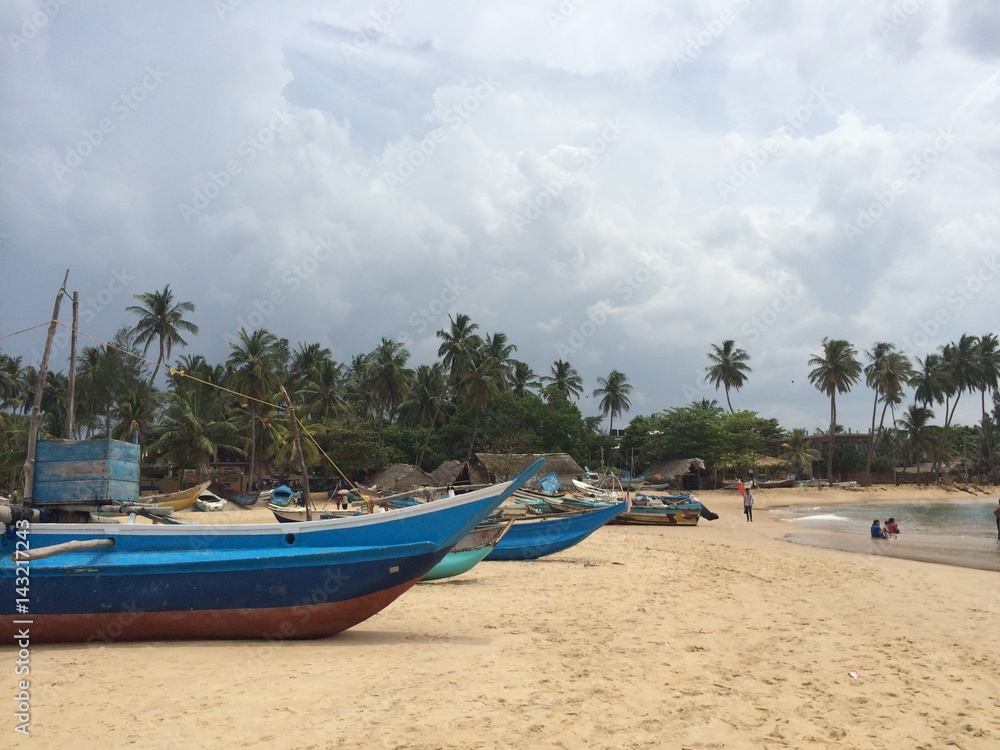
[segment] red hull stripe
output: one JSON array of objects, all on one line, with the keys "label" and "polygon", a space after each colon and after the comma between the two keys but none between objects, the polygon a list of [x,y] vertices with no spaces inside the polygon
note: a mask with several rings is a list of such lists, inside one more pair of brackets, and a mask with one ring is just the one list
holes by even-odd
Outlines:
[{"label": "red hull stripe", "polygon": [[346,601],[265,609],[248,609],[113,613],[109,614],[29,615],[0,617],[0,644],[16,644],[18,639],[27,637],[31,643],[81,642],[104,643],[138,640],[265,639],[270,641],[327,637],[347,629],[369,618],[383,609],[413,586],[418,578],[385,590]]}]

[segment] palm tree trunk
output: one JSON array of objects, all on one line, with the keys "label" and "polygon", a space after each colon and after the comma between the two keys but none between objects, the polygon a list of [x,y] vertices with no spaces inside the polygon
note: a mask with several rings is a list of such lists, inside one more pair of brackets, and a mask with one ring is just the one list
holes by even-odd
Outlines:
[{"label": "palm tree trunk", "polygon": [[[875,423],[879,393],[878,387],[876,387],[871,421],[871,429],[866,459],[864,484],[869,487],[872,483],[871,472],[871,466],[873,458],[875,441],[876,441]],[[884,408],[883,410],[883,419],[884,417]]]},{"label": "palm tree trunk", "polygon": [[831,392],[831,419],[829,431],[828,456],[828,464],[827,477],[828,483],[832,485],[833,458],[835,437],[836,419],[835,392]]},{"label": "palm tree trunk", "polygon": [[985,397],[986,389],[984,388],[981,393],[982,427],[984,439],[984,444],[987,453],[990,470],[990,475],[991,483],[996,482],[996,472],[995,459],[992,451],[989,426],[985,405]]},{"label": "palm tree trunk", "polygon": [[424,456],[429,445],[429,441],[437,420],[440,411],[440,407],[436,407],[423,445],[417,459],[416,466],[421,466]]},{"label": "palm tree trunk", "polygon": [[726,385],[725,390],[727,402],[729,409],[731,414],[734,413],[733,406],[732,408],[730,397],[730,390],[728,385]]}]

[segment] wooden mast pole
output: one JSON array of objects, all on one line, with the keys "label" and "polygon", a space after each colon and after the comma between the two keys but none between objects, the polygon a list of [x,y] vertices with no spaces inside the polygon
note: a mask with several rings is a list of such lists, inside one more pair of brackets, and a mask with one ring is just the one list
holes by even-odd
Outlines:
[{"label": "wooden mast pole", "polygon": [[59,311],[62,297],[65,293],[69,271],[67,268],[62,285],[55,299],[54,308],[39,369],[36,390],[29,423],[27,454],[23,470],[24,478],[24,488],[23,499],[26,504],[33,498],[33,492],[36,444],[41,418],[41,403],[51,347],[58,323]]},{"label": "wooden mast pole", "polygon": [[79,293],[74,291],[72,297],[73,302],[72,309],[72,320],[71,343],[69,370],[69,379],[67,399],[68,403],[67,410],[67,428],[66,433],[67,439],[73,439],[75,399],[76,358],[79,300]]},{"label": "wooden mast pole", "polygon": [[281,392],[288,404],[288,411],[290,419],[296,458],[303,481],[302,498],[305,509],[307,522],[311,520],[311,499],[310,495],[308,470],[302,449],[298,422],[294,407],[290,398],[284,386],[282,384]]}]

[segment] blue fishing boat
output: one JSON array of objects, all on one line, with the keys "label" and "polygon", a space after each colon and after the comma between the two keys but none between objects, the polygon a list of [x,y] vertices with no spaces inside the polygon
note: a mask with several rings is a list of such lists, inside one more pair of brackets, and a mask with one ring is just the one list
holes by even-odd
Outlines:
[{"label": "blue fishing boat", "polygon": [[687,526],[696,526],[703,513],[703,506],[697,498],[688,494],[663,496],[639,494],[633,499],[630,509],[616,518],[612,523],[621,524]]},{"label": "blue fishing boat", "polygon": [[385,513],[290,524],[177,525],[79,523],[36,523],[44,510],[18,506],[0,506],[0,522],[7,527],[0,539],[0,640],[10,643],[23,634],[33,642],[107,642],[126,640],[237,638],[293,639],[326,637],[354,626],[383,609],[427,574],[452,548],[540,468],[541,460],[511,481],[442,500]]},{"label": "blue fishing boat", "polygon": [[485,560],[517,560],[534,559],[564,550],[575,545],[626,510],[627,503],[621,502],[589,510],[528,517],[516,518],[510,529]]},{"label": "blue fishing boat", "polygon": [[466,535],[422,580],[430,581],[453,577],[469,571],[489,554],[510,528],[515,519],[510,518],[499,521],[491,519],[486,520]]}]

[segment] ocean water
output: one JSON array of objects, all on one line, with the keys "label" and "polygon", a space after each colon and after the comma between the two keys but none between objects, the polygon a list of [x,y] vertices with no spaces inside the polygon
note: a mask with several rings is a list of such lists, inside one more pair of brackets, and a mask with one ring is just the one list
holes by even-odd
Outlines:
[{"label": "ocean water", "polygon": [[768,512],[787,523],[795,530],[824,530],[867,535],[873,519],[878,518],[883,526],[888,517],[895,517],[901,534],[910,535],[934,534],[961,537],[979,537],[996,539],[997,531],[993,509],[998,506],[995,498],[989,501],[949,502],[877,502],[822,506],[803,506],[775,509]]}]

